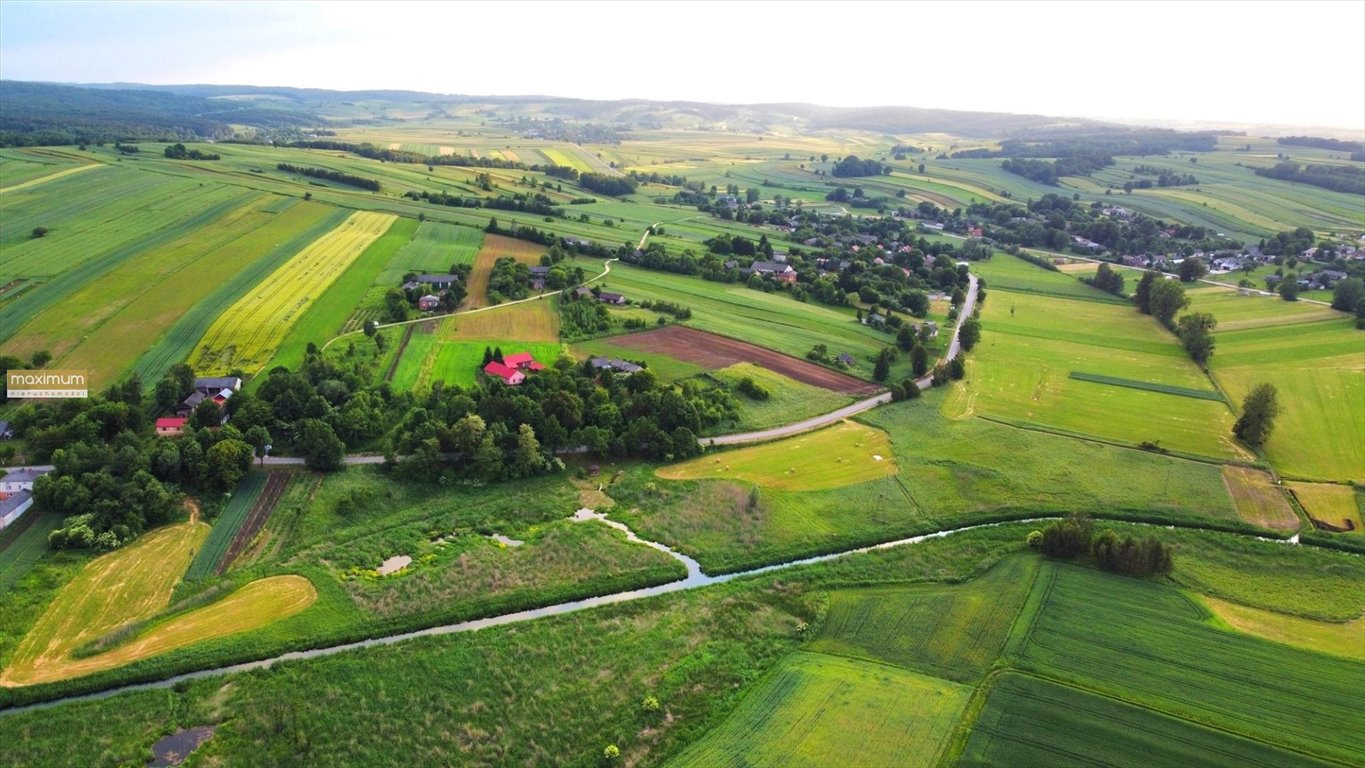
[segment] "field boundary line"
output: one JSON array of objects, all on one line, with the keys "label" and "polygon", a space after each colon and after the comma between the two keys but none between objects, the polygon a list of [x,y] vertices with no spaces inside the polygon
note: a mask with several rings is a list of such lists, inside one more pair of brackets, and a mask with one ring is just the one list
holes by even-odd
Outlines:
[{"label": "field boundary line", "polygon": [[1219,466],[1230,465],[1262,470],[1267,469],[1263,464],[1234,459],[1220,459],[1203,455],[1165,449],[1157,451],[1149,451],[1134,444],[1078,432],[1073,432],[1040,424],[1013,420],[987,414],[975,414],[973,417],[1005,426],[1028,431],[1039,432],[1076,440],[1093,442],[1110,446],[1199,463]]}]

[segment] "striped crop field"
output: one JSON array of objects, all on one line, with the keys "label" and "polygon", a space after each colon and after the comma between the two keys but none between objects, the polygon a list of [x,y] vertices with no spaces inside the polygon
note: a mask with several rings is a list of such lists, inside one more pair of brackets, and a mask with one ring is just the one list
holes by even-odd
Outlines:
[{"label": "striped crop field", "polygon": [[[1365,663],[1300,650],[1216,627],[1205,608],[1183,592],[1150,581],[1116,577],[1076,566],[1047,563],[1039,576],[1040,599],[1037,612],[1024,633],[1016,664],[1020,669],[1132,703],[1148,710],[1200,723],[1244,738],[1276,744],[1327,761],[1353,766],[1365,762],[1365,745],[1359,738]],[[1059,718],[1069,730],[1071,718]]]},{"label": "striped crop field", "polygon": [[542,254],[546,251],[546,247],[526,241],[499,235],[486,235],[473,263],[473,268],[469,278],[465,308],[476,308],[489,306],[487,295],[488,284],[492,269],[498,259],[506,257],[514,258],[521,263],[529,265],[538,265]]},{"label": "striped crop field", "polygon": [[[98,282],[93,282],[35,318],[26,326],[25,335],[44,339],[60,366],[89,370],[98,382],[113,382],[202,298],[250,266],[272,246],[323,221],[330,210],[325,206],[292,198],[261,197],[176,241],[136,256]],[[282,210],[267,210],[282,201],[291,204]]]},{"label": "striped crop field", "polygon": [[[1309,757],[1076,688],[1008,671],[997,680],[974,727],[959,765],[965,768],[1044,766],[1059,768],[1087,768],[1099,764],[1120,768],[1215,768],[1234,765],[1249,768],[1308,768],[1327,765]],[[1102,764],[1095,760],[1103,754]]]},{"label": "striped crop field", "polygon": [[980,679],[1000,655],[1029,594],[1039,560],[1032,557],[1013,557],[996,564],[988,574],[959,585],[921,585],[844,589],[831,592],[828,612],[815,640],[808,645],[809,650],[890,664],[966,683]]},{"label": "striped crop field", "polygon": [[200,547],[184,576],[185,580],[195,580],[213,576],[234,538],[244,522],[250,509],[266,484],[267,474],[263,472],[248,472],[233,493],[225,508],[215,521],[204,544]]},{"label": "striped crop field", "polygon": [[349,217],[341,226],[318,239],[288,261],[222,314],[205,335],[192,357],[196,371],[205,374],[223,373],[237,368],[253,374],[265,365],[292,326],[309,306],[376,240],[384,234],[397,218],[389,214],[358,212]]},{"label": "striped crop field", "polygon": [[936,765],[942,745],[970,697],[969,687],[880,664],[799,651],[784,659],[776,669],[754,687],[726,720],[668,764],[669,768],[764,766],[829,766],[833,762],[845,766],[899,766],[903,768],[925,768]]}]

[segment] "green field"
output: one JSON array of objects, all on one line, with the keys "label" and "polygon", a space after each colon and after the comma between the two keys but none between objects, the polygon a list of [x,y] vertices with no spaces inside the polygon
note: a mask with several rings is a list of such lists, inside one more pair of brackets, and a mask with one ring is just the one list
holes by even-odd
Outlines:
[{"label": "green field", "polygon": [[1365,410],[1358,406],[1365,401],[1365,357],[1360,354],[1365,337],[1343,314],[1322,307],[1238,295],[1237,291],[1213,287],[1190,292],[1191,310],[1212,312],[1219,320],[1216,351],[1211,361],[1212,374],[1238,410],[1247,393],[1262,381],[1275,385],[1282,410],[1264,450],[1272,465],[1286,476],[1320,480],[1365,480]]},{"label": "green field", "polygon": [[1074,766],[1078,768],[1094,766],[1098,758],[1107,766],[1142,768],[1166,766],[1173,768],[1214,768],[1231,765],[1264,768],[1288,768],[1331,765],[1323,761],[1162,714],[1118,700],[1012,671],[998,678],[975,725],[959,766],[1010,768],[1023,765]]},{"label": "green field", "polygon": [[[1131,307],[1129,303],[1121,298],[1089,286],[1066,273],[1048,270],[1016,257],[998,251],[992,259],[973,263],[970,270],[983,278],[988,291],[1006,290],[1014,293],[1080,300]],[[997,297],[996,302],[1005,297]]]},{"label": "green field", "polygon": [[376,284],[386,288],[398,286],[406,272],[445,274],[454,264],[472,264],[483,241],[483,233],[477,229],[433,222],[423,222],[415,234],[392,258],[376,280]]},{"label": "green field", "polygon": [[245,522],[248,513],[265,485],[267,475],[263,472],[248,472],[233,493],[226,506],[214,521],[208,536],[196,553],[184,575],[185,580],[196,580],[213,576],[237,533]]},{"label": "green field", "polygon": [[1365,747],[1358,739],[1365,664],[1303,651],[1215,628],[1210,624],[1206,610],[1178,591],[1144,581],[1118,578],[1070,566],[1051,566],[1039,576],[1040,606],[1023,636],[1016,663],[1021,668],[1177,717],[1198,722],[1245,738],[1272,743],[1323,759],[1349,764],[1365,760]]},{"label": "green field", "polygon": [[879,664],[797,652],[755,687],[727,720],[669,764],[670,768],[725,766],[828,766],[833,758],[845,766],[935,766],[939,755],[934,745],[941,745],[968,700],[971,691],[964,686]]},{"label": "green field", "polygon": [[[1251,459],[1251,454],[1232,441],[1233,414],[1223,402],[1186,397],[1186,391],[1213,392],[1206,376],[1188,357],[1173,335],[1130,307],[994,289],[982,310],[983,339],[968,358],[968,378],[954,389],[945,411],[956,417],[979,414],[1113,440],[1132,445],[1150,440],[1167,449],[1219,459]],[[1052,273],[1015,259],[1041,275],[1055,275],[1088,291],[1094,290],[1060,273]],[[1139,385],[1111,386],[1113,380],[1128,380]],[[991,264],[1013,257],[997,256]]]},{"label": "green field", "polygon": [[557,343],[508,341],[499,339],[480,341],[447,341],[439,339],[434,333],[419,331],[414,333],[401,359],[393,381],[395,389],[402,391],[428,387],[437,380],[462,386],[471,386],[480,378],[483,365],[484,349],[499,348],[506,354],[518,352],[530,352],[536,360],[548,366],[559,357],[561,346]]},{"label": "green field", "polygon": [[[724,431],[746,431],[763,429],[782,425],[828,413],[852,403],[853,398],[799,382],[751,363],[738,363],[712,372],[710,376],[726,385],[733,393],[738,413],[738,421]],[[771,394],[767,400],[756,400],[735,388],[743,378],[748,378]]]},{"label": "green field", "polygon": [[[48,535],[62,525],[62,519],[59,515],[43,514],[31,509],[16,524],[6,528],[0,541],[3,546],[0,550],[0,593],[4,592],[25,576],[48,551]],[[33,520],[24,520],[31,515]]]},{"label": "green field", "polygon": [[817,431],[758,445],[701,457],[658,469],[658,477],[672,480],[693,480],[707,478],[733,479],[776,490],[797,491],[825,490],[851,485],[896,474],[896,467],[886,433],[856,422],[846,421]]},{"label": "green field", "polygon": [[890,664],[964,683],[976,683],[996,661],[1030,592],[1039,561],[1034,558],[1010,558],[998,564],[985,575],[960,585],[922,585],[845,589],[831,592],[828,610],[816,639],[807,646],[809,650]]}]

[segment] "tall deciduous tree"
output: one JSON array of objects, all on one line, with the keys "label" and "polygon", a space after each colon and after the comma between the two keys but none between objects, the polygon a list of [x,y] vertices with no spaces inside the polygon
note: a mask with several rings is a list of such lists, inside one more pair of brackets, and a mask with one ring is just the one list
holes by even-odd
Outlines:
[{"label": "tall deciduous tree", "polygon": [[1203,366],[1213,354],[1215,342],[1212,332],[1218,323],[1212,314],[1206,313],[1193,313],[1180,316],[1177,327],[1177,333],[1185,349],[1194,361]]},{"label": "tall deciduous tree", "polygon": [[1270,383],[1261,383],[1252,389],[1244,401],[1241,415],[1234,424],[1234,433],[1238,439],[1253,447],[1261,447],[1268,438],[1273,428],[1275,420],[1281,410],[1277,400],[1277,389]]},{"label": "tall deciduous tree", "polygon": [[1185,295],[1183,286],[1176,281],[1162,279],[1153,283],[1149,290],[1149,296],[1150,314],[1163,324],[1169,328],[1173,327],[1175,317],[1177,313],[1188,305],[1189,301]]}]

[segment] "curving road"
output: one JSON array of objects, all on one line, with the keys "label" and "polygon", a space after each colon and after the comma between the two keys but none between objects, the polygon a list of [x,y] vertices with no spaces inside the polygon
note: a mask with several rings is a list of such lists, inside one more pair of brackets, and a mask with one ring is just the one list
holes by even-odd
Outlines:
[{"label": "curving road", "polygon": [[[820,416],[770,429],[705,438],[700,441],[705,445],[731,445],[765,441],[798,434],[825,426],[890,402],[892,398],[890,392],[885,392]],[[960,335],[961,326],[974,310],[978,292],[978,277],[969,273],[969,290],[962,306],[948,347],[939,362],[949,362],[961,354]],[[927,374],[914,382],[922,391],[932,387],[932,374]]]}]

